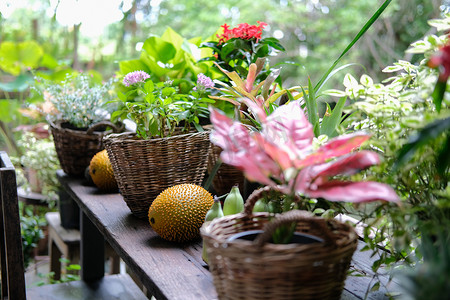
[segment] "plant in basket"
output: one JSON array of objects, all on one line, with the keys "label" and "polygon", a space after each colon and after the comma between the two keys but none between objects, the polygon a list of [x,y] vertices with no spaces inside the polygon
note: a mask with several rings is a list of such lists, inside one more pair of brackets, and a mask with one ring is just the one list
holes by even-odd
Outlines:
[{"label": "plant in basket", "polygon": [[[351,226],[337,221],[313,216],[295,209],[299,207],[304,198],[322,198],[331,201],[342,201],[360,203],[378,200],[398,202],[399,198],[391,187],[382,183],[367,181],[354,182],[347,177],[380,162],[378,155],[370,151],[354,151],[371,137],[363,132],[339,136],[320,146],[315,146],[313,130],[304,113],[299,101],[292,101],[275,109],[271,114],[251,101],[243,99],[258,120],[262,128],[257,131],[249,130],[248,126],[227,116],[215,109],[211,109],[211,120],[214,126],[211,136],[211,141],[222,148],[221,159],[226,163],[240,168],[248,179],[259,182],[267,187],[253,193],[248,199],[243,213],[216,219],[202,226],[202,234],[206,242],[209,262],[218,293],[229,299],[236,298],[229,286],[241,280],[249,286],[257,282],[259,286],[248,287],[248,291],[262,290],[262,295],[248,295],[249,298],[274,298],[282,291],[293,294],[285,297],[292,299],[339,299],[352,255],[356,248],[356,234]],[[288,212],[277,216],[267,213],[252,213],[253,204],[270,189],[285,195],[283,204]],[[266,243],[272,238],[276,242],[289,242],[294,232],[314,236],[320,240],[307,245],[279,244]],[[235,235],[250,230],[264,230],[254,241],[230,240]],[[245,293],[247,288],[243,288],[240,293]],[[314,284],[315,288],[311,289],[309,284]],[[284,284],[279,286],[280,279]]]},{"label": "plant in basket", "polygon": [[[210,78],[201,73],[198,76],[197,84],[195,87],[189,80],[183,79],[170,80],[163,82],[155,82],[150,79],[150,75],[143,71],[135,71],[129,73],[124,77],[123,84],[128,87],[133,87],[126,94],[119,92],[118,94],[120,106],[112,115],[113,119],[129,119],[136,123],[136,136],[143,139],[149,139],[153,137],[168,137],[180,133],[188,133],[193,129],[199,131],[203,131],[200,121],[201,118],[208,119],[209,117],[208,105],[216,102],[206,96],[208,93],[207,89],[211,88],[215,85]],[[191,87],[189,93],[185,94],[179,92],[179,85],[188,83]]]},{"label": "plant in basket", "polygon": [[[280,73],[279,69],[273,71],[259,83],[255,80],[263,68],[265,63],[265,59],[257,59],[256,63],[251,63],[249,67],[248,73],[245,79],[241,78],[236,71],[229,72],[217,65],[220,70],[230,79],[231,85],[215,79],[215,83],[221,87],[214,88],[220,92],[216,95],[209,95],[210,98],[224,102],[232,103],[233,107],[232,113],[236,119],[246,123],[259,127],[247,106],[242,100],[246,98],[259,105],[264,105],[272,112],[274,108],[273,102],[287,92],[283,90],[276,92],[277,86],[275,82]],[[212,184],[216,192],[220,195],[227,193],[233,185],[238,184],[242,192],[244,192],[245,187],[244,177],[241,171],[227,164],[222,164],[219,158],[221,150],[219,146],[213,145],[208,164],[208,173],[213,177]]]},{"label": "plant in basket", "polygon": [[[126,94],[118,92],[119,109],[112,114],[113,119],[130,120],[136,124],[136,133],[131,133],[112,135],[105,139],[105,144],[120,191],[131,211],[135,216],[143,218],[147,216],[148,210],[152,202],[162,191],[171,186],[183,183],[201,184],[206,170],[207,158],[210,147],[209,136],[209,131],[203,129],[203,120],[208,120],[209,116],[208,106],[216,101],[207,97],[209,90],[213,85],[212,80],[203,74],[199,74],[196,84],[184,79],[177,79],[164,82],[155,82],[151,80],[150,75],[143,71],[134,71],[127,74],[122,81],[124,85],[131,88]],[[190,85],[189,93],[180,93],[179,85]]]},{"label": "plant in basket", "polygon": [[93,76],[85,73],[73,74],[68,73],[62,82],[55,82],[37,78],[34,90],[44,98],[48,113],[47,119],[49,123],[62,169],[68,174],[78,176],[83,174],[91,159],[96,153],[103,149],[103,136],[114,131],[119,132],[123,130],[123,126],[111,123],[109,119],[110,112],[113,108],[107,103],[111,98],[111,91],[114,79],[101,83],[96,82]]}]

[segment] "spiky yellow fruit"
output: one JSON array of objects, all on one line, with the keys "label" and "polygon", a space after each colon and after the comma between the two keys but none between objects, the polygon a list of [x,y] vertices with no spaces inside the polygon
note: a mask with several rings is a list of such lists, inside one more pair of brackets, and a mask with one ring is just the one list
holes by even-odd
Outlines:
[{"label": "spiky yellow fruit", "polygon": [[200,234],[199,230],[205,219],[206,213],[210,209],[214,202],[212,195],[202,187],[192,184],[180,184],[168,188],[159,194],[150,206],[148,215],[150,224],[156,233],[157,233],[164,239],[177,242],[185,242],[197,238]]},{"label": "spiky yellow fruit", "polygon": [[94,155],[94,156],[91,160],[89,167],[89,173],[94,184],[100,189],[104,191],[114,191],[118,189],[117,183],[114,176],[113,169],[111,164],[106,150],[103,150]]}]

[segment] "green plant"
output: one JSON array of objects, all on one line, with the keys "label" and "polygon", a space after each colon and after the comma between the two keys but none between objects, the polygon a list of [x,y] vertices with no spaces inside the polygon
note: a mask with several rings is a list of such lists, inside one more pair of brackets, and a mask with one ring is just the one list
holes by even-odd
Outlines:
[{"label": "green plant", "polygon": [[[32,171],[36,172],[36,177],[40,184],[40,188],[39,192],[46,196],[50,207],[54,206],[57,197],[57,193],[59,185],[59,182],[56,176],[56,172],[60,167],[57,155],[51,135],[49,138],[39,139],[36,136],[30,133],[24,133],[18,142],[18,146],[22,149],[22,154],[19,159],[20,164],[25,171],[25,174]],[[29,188],[31,182],[27,182],[24,187]]]},{"label": "green plant", "polygon": [[[33,214],[32,210],[26,208],[25,211],[23,208],[23,203],[19,202],[20,212],[21,231],[22,241],[22,249],[24,257],[24,266],[27,267],[30,263],[33,257],[34,257],[33,252],[36,247],[38,243],[44,236],[42,228],[46,225],[46,221],[43,216],[35,215]],[[23,210],[25,214],[21,214]]]},{"label": "green plant", "polygon": [[71,264],[69,260],[64,258],[60,258],[59,261],[65,266],[60,279],[58,280],[54,279],[55,273],[56,272],[50,272],[45,274],[39,273],[38,275],[39,277],[45,279],[36,283],[37,286],[40,286],[48,284],[55,284],[69,282],[73,281],[77,281],[81,279],[80,275],[78,274],[81,269],[80,265],[78,264]]},{"label": "green plant", "polygon": [[38,78],[36,80],[36,85],[34,90],[38,93],[42,95],[45,100],[52,104],[55,109],[49,117],[56,120],[57,119],[66,121],[76,128],[85,128],[94,123],[107,119],[110,112],[113,108],[108,106],[108,100],[112,99],[112,94],[111,90],[115,80],[112,78],[104,83],[98,83],[93,76],[85,73],[73,74],[67,73],[64,80],[60,82],[54,82],[49,80]]},{"label": "green plant", "polygon": [[[156,36],[150,37],[144,41],[139,59],[120,61],[119,64],[120,71],[117,77],[121,77],[131,72],[141,70],[150,75],[153,82],[164,82],[168,80],[180,79],[181,78],[190,80],[194,80],[199,73],[203,73],[209,76],[209,66],[212,64],[205,62],[197,62],[191,49],[196,49],[201,42],[201,38],[194,38],[187,40],[181,36],[169,27],[160,37]],[[126,88],[122,86],[122,91],[126,92]],[[187,91],[182,90],[183,93]]]},{"label": "green plant", "polygon": [[215,39],[201,44],[200,47],[212,49],[212,56],[206,57],[199,61],[213,61],[221,68],[229,72],[236,72],[243,77],[247,76],[251,64],[256,63],[258,59],[264,59],[269,56],[274,54],[278,51],[285,51],[284,47],[280,44],[279,40],[273,37],[262,38],[263,29],[268,25],[266,23],[258,21],[258,25],[250,25],[246,23],[242,23],[231,29],[227,24],[221,26],[221,32],[217,34]]},{"label": "green plant", "polygon": [[415,267],[409,267],[398,270],[396,273],[404,293],[403,300],[416,299],[422,299],[439,300],[450,294],[450,286],[448,283],[450,279],[450,224],[449,219],[442,221],[439,226],[427,224],[420,224],[419,229],[422,234],[421,242],[419,246],[420,251],[423,255],[423,260],[417,260]]},{"label": "green plant", "polygon": [[[435,260],[423,252],[430,245],[430,240],[437,245],[443,242],[437,232],[441,232],[450,216],[450,179],[448,158],[450,102],[448,85],[442,83],[442,74],[449,71],[448,60],[443,61],[441,68],[433,69],[430,60],[448,45],[449,38],[447,33],[439,36],[430,35],[412,44],[409,52],[422,55],[422,59],[416,66],[408,61],[400,61],[391,66],[385,68],[383,72],[398,73],[382,83],[375,83],[369,76],[364,75],[358,80],[348,73],[344,80],[345,91],[333,90],[329,93],[341,96],[348,96],[352,103],[345,111],[350,114],[343,124],[342,131],[363,129],[372,134],[370,147],[383,155],[384,161],[378,166],[361,175],[391,184],[401,196],[403,205],[399,207],[388,205],[377,205],[361,210],[352,210],[375,231],[367,229],[364,237],[367,244],[365,249],[380,253],[380,258],[372,265],[375,271],[382,265],[393,267],[398,263],[415,264],[419,261],[418,270],[434,264]],[[432,20],[430,24],[439,28],[448,28],[450,14],[442,20]],[[438,268],[444,277],[449,268]],[[390,252],[379,250],[381,245]]]},{"label": "green plant", "polygon": [[[163,82],[154,82],[150,79],[150,75],[142,71],[134,71],[126,75],[123,82],[126,86],[132,88],[125,94],[118,92],[118,96],[120,104],[119,109],[112,114],[112,120],[120,119],[122,120],[129,119],[136,123],[136,133],[138,137],[145,139],[149,139],[157,136],[161,137],[172,136],[178,126],[182,126],[181,133],[188,133],[193,125],[199,131],[204,131],[200,124],[201,118],[206,119],[209,117],[208,105],[214,103],[215,101],[206,97],[209,88],[213,86],[211,79],[202,74],[198,75],[197,85],[193,87],[191,82],[182,79]],[[189,84],[191,88],[188,93],[180,93],[178,86],[182,83]]]}]

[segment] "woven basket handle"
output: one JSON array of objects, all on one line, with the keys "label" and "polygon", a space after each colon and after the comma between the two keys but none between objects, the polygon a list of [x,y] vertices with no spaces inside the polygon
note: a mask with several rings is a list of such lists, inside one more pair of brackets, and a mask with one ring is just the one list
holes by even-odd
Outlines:
[{"label": "woven basket handle", "polygon": [[[252,192],[247,199],[244,205],[244,213],[247,217],[248,216],[252,215],[252,211],[255,204],[258,200],[263,198],[267,195],[270,195],[270,193],[276,191],[276,188],[268,186],[267,186],[260,188]],[[294,200],[295,202],[299,202],[300,201],[300,197],[296,195]]]},{"label": "woven basket handle", "polygon": [[254,244],[261,247],[270,240],[275,230],[282,225],[291,223],[307,219],[310,223],[323,233],[323,238],[326,244],[331,245],[335,245],[335,241],[324,219],[316,217],[311,213],[307,211],[297,210],[293,210],[277,215],[274,219],[267,223],[265,225],[261,234],[255,239]]},{"label": "woven basket handle", "polygon": [[92,134],[95,130],[96,129],[103,126],[107,126],[111,127],[114,133],[117,133],[121,131],[121,128],[119,127],[115,124],[109,121],[107,121],[106,120],[94,124],[89,127],[86,133],[88,134]]}]

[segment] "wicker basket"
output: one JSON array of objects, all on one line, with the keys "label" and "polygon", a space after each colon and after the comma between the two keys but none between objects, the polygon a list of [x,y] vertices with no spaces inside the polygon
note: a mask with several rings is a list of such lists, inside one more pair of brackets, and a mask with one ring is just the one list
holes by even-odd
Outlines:
[{"label": "wicker basket", "polygon": [[[261,192],[257,189],[248,199],[243,213],[223,217],[204,224],[201,228],[201,233],[207,248],[210,269],[219,298],[236,300],[241,299],[340,299],[351,260],[357,244],[357,236],[352,226],[333,220],[328,220],[313,216],[305,211],[294,210],[278,215],[276,221],[267,213],[251,213],[253,205],[260,196]],[[304,244],[274,244],[265,242],[271,238],[273,230],[281,224],[296,221],[296,232],[313,235],[323,239],[324,243]],[[262,229],[264,233],[258,236],[255,241],[237,240],[229,242],[228,238],[239,232]]]},{"label": "wicker basket", "polygon": [[[120,132],[124,129],[123,125],[120,127],[108,121],[104,121],[93,124],[86,130],[77,130],[73,128],[69,128],[69,123],[61,121],[52,122],[50,119],[48,120],[54,141],[55,147],[62,170],[68,175],[77,176],[82,176],[91,159],[96,153],[104,149],[103,141],[103,137],[114,132]],[[110,127],[112,129],[105,130]]]},{"label": "wicker basket", "polygon": [[170,137],[145,140],[134,138],[133,134],[111,134],[103,140],[105,144],[121,194],[133,214],[141,219],[147,217],[149,207],[153,201],[162,191],[171,186],[183,183],[201,184],[205,175],[210,144],[208,131],[193,133],[177,135]]},{"label": "wicker basket", "polygon": [[[240,188],[241,194],[244,193],[245,178],[242,171],[228,164],[222,163],[218,169],[212,181],[212,185],[215,191],[219,195],[223,195],[230,192],[232,187],[237,184]],[[209,156],[208,157],[208,173],[211,173],[216,164],[219,159],[222,149],[217,146],[212,144]]]}]

